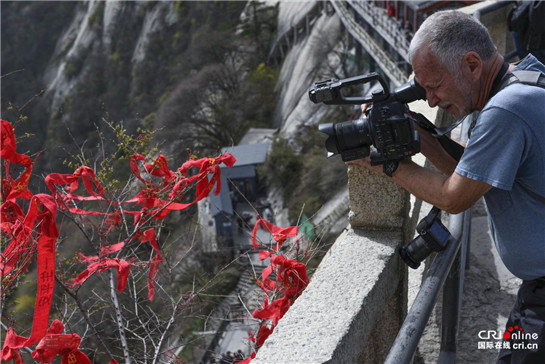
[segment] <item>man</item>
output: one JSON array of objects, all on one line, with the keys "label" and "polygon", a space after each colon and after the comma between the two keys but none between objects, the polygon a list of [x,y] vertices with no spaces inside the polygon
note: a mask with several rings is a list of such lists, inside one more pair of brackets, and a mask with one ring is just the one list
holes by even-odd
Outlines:
[{"label": "man", "polygon": [[[541,200],[545,194],[545,88],[517,83],[497,91],[505,72],[516,70],[535,70],[545,73],[545,66],[529,55],[517,65],[504,64],[503,58],[497,51],[485,27],[471,16],[457,11],[443,11],[432,15],[420,26],[411,43],[409,53],[416,79],[425,89],[429,107],[439,106],[459,119],[475,110],[480,112],[460,162],[449,156],[429,133],[420,130],[422,152],[442,173],[421,167],[410,160],[400,161],[396,169],[384,170],[401,186],[417,197],[450,213],[458,213],[469,208],[483,195],[486,202],[490,226],[495,244],[504,263],[512,273],[523,280],[515,305],[507,323],[507,333],[515,327],[536,338],[528,342],[537,344],[538,348],[523,349],[517,344],[500,352],[499,363],[545,363],[545,202]],[[383,170],[382,166],[371,167],[368,158],[348,163],[379,171]]]}]

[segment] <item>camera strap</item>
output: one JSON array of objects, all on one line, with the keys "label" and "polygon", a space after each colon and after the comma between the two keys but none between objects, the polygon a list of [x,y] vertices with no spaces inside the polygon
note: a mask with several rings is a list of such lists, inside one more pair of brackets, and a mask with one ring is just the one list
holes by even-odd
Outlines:
[{"label": "camera strap", "polygon": [[446,134],[452,130],[462,122],[460,121],[447,127],[439,128],[432,123],[423,115],[419,113],[411,112],[411,116],[412,115],[415,122],[419,127],[433,135],[440,143],[447,153],[457,161],[459,161],[464,151],[464,147],[447,136]]}]

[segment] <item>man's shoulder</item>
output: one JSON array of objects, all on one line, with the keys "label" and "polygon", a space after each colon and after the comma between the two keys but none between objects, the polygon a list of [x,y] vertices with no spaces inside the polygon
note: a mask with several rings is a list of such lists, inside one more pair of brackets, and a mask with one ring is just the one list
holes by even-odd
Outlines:
[{"label": "man's shoulder", "polygon": [[[545,112],[545,88],[537,84],[539,73],[545,75],[545,66],[536,59],[533,55],[530,54],[519,62],[512,72],[517,75],[521,82],[514,82],[504,86],[499,92],[490,99],[485,108],[501,108],[523,114],[527,112],[534,113],[536,112],[541,113]],[[544,76],[542,76],[539,82],[542,82]],[[539,72],[537,74],[532,72]]]},{"label": "man's shoulder", "polygon": [[541,63],[538,59],[531,54],[529,54],[519,62],[517,63],[515,69],[514,67],[513,71],[521,70],[538,71],[542,73],[545,73],[545,65]]}]

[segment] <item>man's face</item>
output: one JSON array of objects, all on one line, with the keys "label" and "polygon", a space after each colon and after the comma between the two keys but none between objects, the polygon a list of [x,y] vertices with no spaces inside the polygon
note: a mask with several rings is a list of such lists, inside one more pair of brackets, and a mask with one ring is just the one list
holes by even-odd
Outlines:
[{"label": "man's face", "polygon": [[468,80],[464,78],[462,72],[453,75],[446,67],[442,65],[434,54],[424,45],[413,57],[413,68],[417,82],[426,90],[426,95],[429,106],[432,107],[439,106],[457,118],[460,118],[470,113],[472,104],[471,93],[471,84]]}]

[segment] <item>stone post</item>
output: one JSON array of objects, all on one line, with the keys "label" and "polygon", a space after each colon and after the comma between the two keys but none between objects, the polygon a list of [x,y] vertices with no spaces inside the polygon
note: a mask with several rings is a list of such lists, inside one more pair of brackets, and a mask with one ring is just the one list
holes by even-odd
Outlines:
[{"label": "stone post", "polygon": [[396,184],[391,178],[381,173],[377,173],[373,171],[365,170],[355,166],[348,167],[348,182],[350,205],[349,221],[353,229],[378,230],[398,230],[402,229],[409,210],[409,197],[407,192]]},{"label": "stone post", "polygon": [[[348,174],[349,202],[350,206],[349,219],[352,229],[364,231],[383,230],[400,232],[403,238],[397,242],[398,247],[409,239],[408,231],[413,224],[409,223],[410,203],[410,197],[407,191],[398,186],[391,178],[382,173],[363,169],[356,166],[349,166]],[[360,358],[360,363],[382,362],[386,357],[407,313],[407,285],[408,273],[407,268],[395,250],[395,257],[385,257],[385,259],[394,259],[399,267],[398,271],[397,282],[392,284],[398,286],[392,296],[387,299],[383,313],[364,346],[373,348],[374,353],[370,356],[366,355]]]}]

